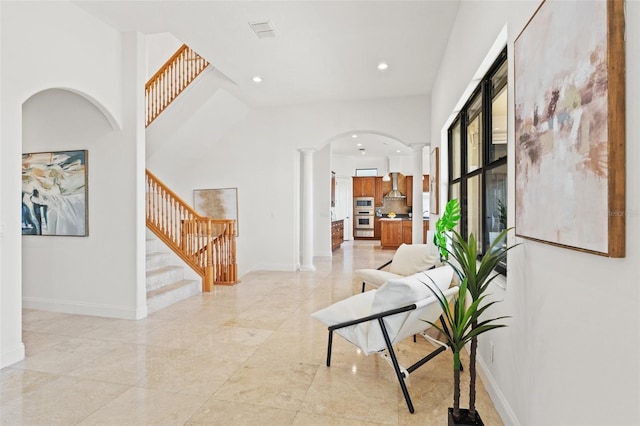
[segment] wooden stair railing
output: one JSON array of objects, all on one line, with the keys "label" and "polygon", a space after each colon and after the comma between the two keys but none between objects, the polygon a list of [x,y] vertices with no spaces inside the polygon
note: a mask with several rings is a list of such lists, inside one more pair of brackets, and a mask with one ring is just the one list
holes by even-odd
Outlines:
[{"label": "wooden stair railing", "polygon": [[230,285],[238,282],[237,277],[235,220],[220,220],[202,217],[171,190],[147,170],[146,175],[146,225],[153,232],[195,271],[203,278],[202,291],[211,291],[214,284],[223,284]]},{"label": "wooden stair railing", "polygon": [[156,73],[145,85],[146,113],[146,121],[145,125],[148,126],[210,63],[186,45],[182,45],[176,52]]}]

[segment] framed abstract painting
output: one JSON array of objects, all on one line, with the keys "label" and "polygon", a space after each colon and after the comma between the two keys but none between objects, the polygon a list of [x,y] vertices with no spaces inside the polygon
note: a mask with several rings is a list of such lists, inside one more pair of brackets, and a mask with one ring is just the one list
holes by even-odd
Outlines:
[{"label": "framed abstract painting", "polygon": [[194,207],[197,213],[205,217],[209,217],[215,219],[231,219],[236,221],[236,236],[239,236],[238,215],[238,209],[237,188],[223,188],[221,189],[200,189],[194,190]]},{"label": "framed abstract painting", "polygon": [[541,242],[609,257],[625,257],[625,126],[624,1],[599,0],[590,2],[544,1],[514,42],[515,161],[516,235]]},{"label": "framed abstract painting", "polygon": [[88,155],[86,150],[67,151],[28,153],[22,155],[22,235],[75,236],[88,236],[88,189],[87,160]]}]

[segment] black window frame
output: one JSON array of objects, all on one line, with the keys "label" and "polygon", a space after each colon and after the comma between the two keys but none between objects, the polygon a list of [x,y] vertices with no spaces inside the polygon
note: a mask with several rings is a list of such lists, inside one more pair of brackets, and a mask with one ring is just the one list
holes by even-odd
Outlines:
[{"label": "black window frame", "polygon": [[[469,209],[468,184],[470,179],[480,176],[481,184],[480,193],[477,201],[479,204],[478,209],[481,219],[481,235],[476,235],[476,239],[480,240],[481,245],[478,249],[479,257],[482,257],[489,245],[490,238],[487,223],[487,174],[501,167],[507,167],[508,161],[508,153],[494,160],[490,160],[493,135],[493,120],[492,107],[494,95],[508,87],[508,75],[499,86],[493,88],[493,78],[502,67],[507,65],[507,47],[505,47],[499,55],[471,94],[463,107],[450,125],[447,132],[449,156],[449,182],[448,191],[449,199],[453,198],[453,186],[458,185],[459,194],[457,194],[461,208],[461,217],[457,231],[466,239],[469,234]],[[473,170],[468,171],[468,126],[477,115],[469,116],[469,111],[477,96],[481,96],[481,142],[482,146],[479,166]],[[453,158],[453,131],[458,124],[460,128],[460,158]],[[460,166],[460,177],[453,178],[453,161],[458,161]],[[506,262],[496,267],[497,272],[506,275]],[[504,203],[505,209],[508,204],[505,198]]]}]

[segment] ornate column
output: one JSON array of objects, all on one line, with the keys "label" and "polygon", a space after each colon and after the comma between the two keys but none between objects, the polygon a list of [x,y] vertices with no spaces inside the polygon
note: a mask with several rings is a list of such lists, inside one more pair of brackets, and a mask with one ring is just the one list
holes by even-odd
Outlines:
[{"label": "ornate column", "polygon": [[411,144],[413,151],[413,180],[412,217],[412,244],[424,244],[423,231],[423,220],[422,216],[423,208],[422,190],[423,184],[423,150],[426,144]]},{"label": "ornate column", "polygon": [[300,271],[314,271],[315,267],[313,264],[313,235],[314,231],[313,212],[313,154],[316,149],[307,148],[299,150],[302,154],[302,196],[301,200],[302,206],[301,228],[302,250],[302,259]]}]

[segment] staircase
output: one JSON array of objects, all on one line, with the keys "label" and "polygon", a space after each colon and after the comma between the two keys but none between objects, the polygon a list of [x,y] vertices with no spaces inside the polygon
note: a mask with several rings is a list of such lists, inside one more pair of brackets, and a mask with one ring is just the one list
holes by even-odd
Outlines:
[{"label": "staircase", "polygon": [[[235,220],[202,217],[190,206],[148,170],[145,171],[147,240],[146,255],[146,274],[147,308],[149,314],[179,301],[205,291],[212,291],[213,284],[232,285],[238,282],[237,277]],[[147,83],[145,87],[146,111],[146,129],[209,65],[208,61],[184,44]],[[200,276],[200,280],[185,279],[185,269],[181,266],[172,266],[172,258],[177,263],[181,262]]]},{"label": "staircase", "polygon": [[154,312],[179,301],[201,293],[199,280],[185,279],[185,272],[183,266],[172,265],[172,257],[161,241],[151,232],[147,230],[146,235],[146,275],[147,305],[148,313]]}]

